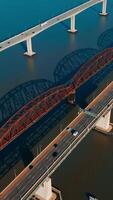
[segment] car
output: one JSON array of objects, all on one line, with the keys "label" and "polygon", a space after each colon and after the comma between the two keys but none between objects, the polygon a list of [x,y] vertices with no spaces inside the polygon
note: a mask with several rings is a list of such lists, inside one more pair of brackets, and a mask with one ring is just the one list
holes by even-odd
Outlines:
[{"label": "car", "polygon": [[56,152],[53,152],[52,156],[53,154],[53,157],[56,157],[58,154],[58,152],[54,151]]},{"label": "car", "polygon": [[32,169],[33,167],[33,165],[29,165],[29,169]]},{"label": "car", "polygon": [[56,143],[52,146],[57,147],[59,145]]},{"label": "car", "polygon": [[71,132],[73,136],[77,136],[79,133],[77,130],[73,129],[72,128]]},{"label": "car", "polygon": [[74,136],[76,136],[80,133],[78,131],[73,128],[68,127],[65,129],[69,131],[67,132],[69,132]]},{"label": "car", "polygon": [[47,25],[47,22],[44,22],[39,25],[42,27],[44,26]]}]

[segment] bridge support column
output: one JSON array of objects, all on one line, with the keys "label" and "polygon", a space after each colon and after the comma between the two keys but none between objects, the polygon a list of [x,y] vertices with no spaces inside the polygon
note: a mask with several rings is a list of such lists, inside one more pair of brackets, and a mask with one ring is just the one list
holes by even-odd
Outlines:
[{"label": "bridge support column", "polygon": [[76,101],[75,97],[75,93],[71,94],[69,94],[71,95],[67,97],[68,104],[69,103],[74,105]]},{"label": "bridge support column", "polygon": [[103,0],[102,5],[102,13],[101,11],[100,15],[105,16],[109,13],[106,12],[107,8],[107,0]]},{"label": "bridge support column", "polygon": [[32,51],[32,43],[31,38],[29,38],[26,40],[27,46],[27,52],[24,53],[25,55],[30,56],[34,55],[36,53]]},{"label": "bridge support column", "polygon": [[70,23],[70,29],[68,31],[72,33],[74,33],[78,30],[75,29],[75,15],[73,15],[72,17],[71,15],[70,21],[71,25]]},{"label": "bridge support column", "polygon": [[41,184],[35,193],[35,196],[40,200],[54,200],[58,197],[57,196],[56,194],[52,192],[52,189],[51,178],[47,178],[44,183]]},{"label": "bridge support column", "polygon": [[105,133],[109,133],[112,129],[112,125],[110,124],[111,110],[109,111],[104,115],[100,117],[100,118],[96,123],[95,129],[101,132]]}]

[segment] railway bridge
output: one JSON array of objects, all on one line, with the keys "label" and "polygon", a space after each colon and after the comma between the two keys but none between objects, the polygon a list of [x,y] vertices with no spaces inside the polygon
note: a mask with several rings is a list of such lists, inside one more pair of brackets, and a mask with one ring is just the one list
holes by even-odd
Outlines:
[{"label": "railway bridge", "polygon": [[81,66],[80,70],[75,74],[70,82],[70,83],[54,87],[49,90],[41,95],[34,98],[29,102],[26,104],[12,116],[9,119],[1,128],[0,126],[0,151],[16,138],[20,135],[24,133],[25,131],[49,112],[57,105],[62,101],[70,96],[74,96],[75,98],[76,91],[79,87],[92,77],[109,64],[113,61],[113,48],[108,48],[98,54],[92,58],[87,62]]},{"label": "railway bridge", "polygon": [[[113,61],[113,48],[108,48],[98,54],[81,66],[80,70],[75,74],[70,82],[70,83],[54,87],[49,90],[41,95],[34,98],[29,102],[26,104],[12,116],[9,119],[1,128],[0,126],[0,150],[1,150],[16,138],[23,133],[36,122],[49,112],[57,105],[62,101],[67,98],[68,100],[68,97],[73,96],[75,97],[76,91],[79,87],[92,77],[109,64]],[[75,99],[72,100],[75,101]]]}]

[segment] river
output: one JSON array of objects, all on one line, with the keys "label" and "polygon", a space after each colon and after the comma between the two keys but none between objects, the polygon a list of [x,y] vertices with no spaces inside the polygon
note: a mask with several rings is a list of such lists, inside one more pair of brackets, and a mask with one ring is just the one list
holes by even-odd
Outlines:
[{"label": "river", "polygon": [[[56,25],[33,38],[33,49],[37,54],[31,58],[24,56],[25,48],[25,44],[20,44],[6,50],[0,54],[0,67],[1,71],[0,76],[0,122],[2,123],[13,113],[27,101],[37,94],[32,92],[36,89],[38,94],[45,90],[44,85],[45,84],[47,88],[58,81],[63,81],[67,76],[72,76],[73,68],[70,67],[71,73],[68,68],[70,65],[70,59],[73,60],[74,70],[75,70],[90,57],[107,47],[112,46],[113,42],[113,0],[108,0],[108,8],[107,8],[109,15],[105,17],[100,16],[101,6],[99,5],[93,7],[82,13],[76,17],[76,23],[77,33],[73,34],[69,34],[67,30],[69,27],[69,21]],[[79,145],[57,170],[52,176],[53,185],[57,187],[62,191],[63,199],[66,200],[87,200],[86,192],[91,192],[97,195],[99,200],[113,200],[113,136],[106,136],[93,130]],[[0,188],[1,190],[36,156],[38,152],[42,149],[76,116],[79,109],[78,105],[72,106],[63,101],[60,106],[40,122],[35,125],[26,133],[10,145],[5,150],[0,153]],[[51,2],[48,0],[36,0],[32,1],[28,0],[12,1],[5,0],[0,2],[0,18],[4,20],[0,20],[0,42],[14,35],[31,27],[84,2],[83,0],[60,0]],[[87,100],[89,103],[113,78],[113,67],[111,64],[106,71],[102,73],[100,77],[96,77],[92,81],[96,89],[91,91]],[[24,93],[25,97],[25,101],[22,104],[23,93],[26,87],[28,95]],[[18,105],[14,107],[17,101],[12,98],[18,96]],[[82,88],[79,92],[79,95],[82,99],[83,90]],[[86,85],[85,92],[90,91],[89,85]],[[2,116],[1,114],[2,106],[4,110]],[[9,108],[11,104],[12,106],[10,110]],[[57,110],[61,111],[58,114]],[[50,119],[52,120],[50,124]]]}]

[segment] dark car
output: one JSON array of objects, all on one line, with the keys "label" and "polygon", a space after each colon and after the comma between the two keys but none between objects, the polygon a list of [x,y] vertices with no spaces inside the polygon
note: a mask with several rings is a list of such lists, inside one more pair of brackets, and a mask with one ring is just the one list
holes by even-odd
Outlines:
[{"label": "dark car", "polygon": [[29,169],[32,169],[33,167],[33,165],[29,165]]},{"label": "dark car", "polygon": [[57,147],[59,145],[56,143],[52,146]]},{"label": "dark car", "polygon": [[56,152],[53,152],[52,156],[53,154],[53,157],[56,157],[58,154],[58,152],[54,151]]},{"label": "dark car", "polygon": [[67,132],[69,132],[74,136],[76,136],[80,133],[78,131],[73,128],[68,127],[65,129],[69,131]]}]

